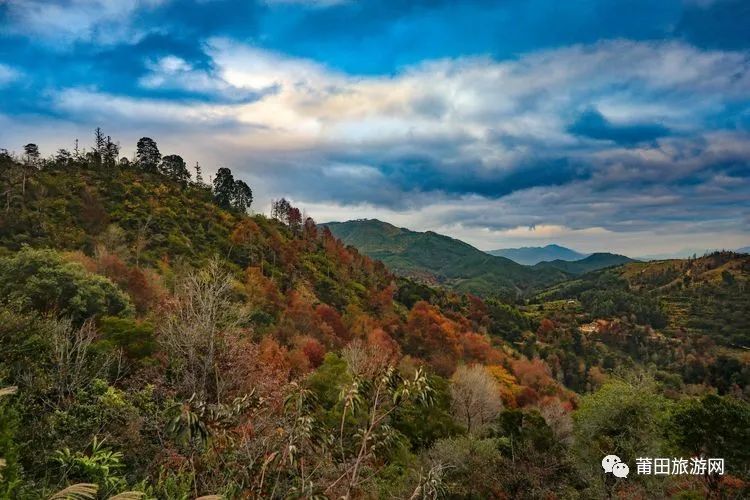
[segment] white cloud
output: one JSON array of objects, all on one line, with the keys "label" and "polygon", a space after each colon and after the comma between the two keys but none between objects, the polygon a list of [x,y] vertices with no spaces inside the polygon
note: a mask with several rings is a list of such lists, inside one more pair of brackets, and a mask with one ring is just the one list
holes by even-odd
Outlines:
[{"label": "white cloud", "polygon": [[[632,255],[661,252],[686,246],[682,234],[694,234],[731,244],[748,227],[748,176],[711,170],[719,165],[746,165],[750,155],[750,136],[744,132],[705,131],[701,123],[728,103],[750,99],[750,60],[747,53],[700,50],[682,43],[613,41],[549,50],[505,61],[480,58],[429,61],[387,77],[345,75],[312,61],[290,57],[226,39],[208,40],[206,50],[212,61],[211,70],[199,69],[175,55],[149,62],[151,72],[139,82],[148,89],[174,89],[211,94],[217,102],[181,102],[167,99],[124,97],[83,88],[62,90],[54,96],[56,109],[96,125],[104,119],[168,142],[177,150],[195,151],[203,164],[230,166],[237,175],[251,176],[270,196],[286,195],[302,203],[319,220],[377,216],[409,227],[447,232],[484,248],[559,241],[588,252],[616,246]],[[577,137],[567,130],[582,110],[596,107],[612,124],[658,123],[680,133],[634,147]],[[559,165],[542,161],[563,157],[575,168],[590,168],[590,174],[548,181],[536,177],[554,174]],[[542,162],[539,171],[525,172],[524,165]],[[444,185],[455,180],[456,192],[445,192]],[[703,189],[683,180],[702,178]],[[728,213],[725,204],[734,200],[735,213]],[[484,189],[495,185],[500,195]]]},{"label": "white cloud", "polygon": [[41,39],[49,39],[53,45],[64,44],[78,40],[98,41],[102,44],[136,36],[130,25],[130,16],[139,9],[155,7],[170,0],[70,0],[64,3],[47,0],[3,0],[10,22],[4,27],[0,28],[0,32],[5,32],[36,36]]}]

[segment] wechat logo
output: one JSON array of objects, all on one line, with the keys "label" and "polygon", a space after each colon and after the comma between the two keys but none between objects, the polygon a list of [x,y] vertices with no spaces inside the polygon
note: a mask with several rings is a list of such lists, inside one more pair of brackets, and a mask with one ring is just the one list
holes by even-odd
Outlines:
[{"label": "wechat logo", "polygon": [[629,471],[628,465],[621,461],[619,457],[615,455],[608,455],[603,458],[602,462],[602,466],[606,474],[607,473],[612,473],[615,477],[622,478],[627,478]]}]

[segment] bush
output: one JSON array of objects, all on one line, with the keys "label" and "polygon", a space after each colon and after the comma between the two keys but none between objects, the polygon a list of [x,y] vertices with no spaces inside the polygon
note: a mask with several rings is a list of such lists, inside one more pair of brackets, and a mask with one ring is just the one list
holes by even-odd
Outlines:
[{"label": "bush", "polygon": [[34,310],[45,313],[52,313],[71,317],[77,324],[92,316],[109,315],[132,315],[133,308],[129,298],[108,279],[88,272],[79,262],[65,262],[59,254],[51,250],[38,250],[25,247],[12,257],[0,258],[0,301],[6,304],[12,304],[24,312]]}]

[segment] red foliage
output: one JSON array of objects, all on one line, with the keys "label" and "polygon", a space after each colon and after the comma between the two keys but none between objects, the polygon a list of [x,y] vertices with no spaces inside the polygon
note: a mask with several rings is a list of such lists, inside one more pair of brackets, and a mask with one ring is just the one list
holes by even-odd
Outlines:
[{"label": "red foliage", "polygon": [[316,368],[322,364],[326,351],[325,347],[316,339],[309,337],[302,343],[301,348],[308,360],[310,365],[315,368]]},{"label": "red foliage", "polygon": [[461,357],[462,348],[459,336],[459,329],[458,325],[441,314],[437,308],[424,301],[419,301],[413,307],[408,316],[405,328],[405,347],[408,353],[430,360],[433,365],[440,358],[440,364],[446,366],[446,357],[453,360],[452,364],[455,365],[455,361]]},{"label": "red foliage", "polygon": [[480,325],[486,322],[488,315],[488,310],[486,304],[479,297],[470,294],[466,295],[469,303],[467,317],[477,325]]},{"label": "red foliage", "polygon": [[540,323],[537,332],[540,338],[546,338],[554,331],[555,327],[555,323],[550,319],[544,318]]},{"label": "red foliage", "polygon": [[381,313],[393,305],[393,297],[397,289],[396,284],[392,283],[381,290],[373,290],[370,295],[369,301],[370,307],[375,313]]},{"label": "red foliage", "polygon": [[551,376],[551,372],[547,364],[539,358],[535,358],[531,360],[523,358],[511,361],[511,366],[513,373],[521,385],[533,391],[518,397],[519,405],[522,405],[521,401],[530,404],[534,402],[541,396],[563,395],[565,392],[556,380]]},{"label": "red foliage", "polygon": [[376,328],[371,331],[368,336],[367,339],[368,344],[387,354],[390,361],[395,361],[400,355],[400,349],[396,341],[386,332],[380,328]]},{"label": "red foliage", "polygon": [[464,357],[464,359],[467,363],[476,362],[484,364],[498,364],[502,359],[501,354],[495,350],[485,336],[474,332],[468,332],[461,335],[461,341]]},{"label": "red foliage", "polygon": [[136,267],[130,267],[116,255],[101,249],[97,252],[96,261],[96,272],[106,276],[129,294],[139,313],[144,313],[150,308],[154,308],[159,305],[166,294],[165,290],[160,286],[158,276],[152,272],[148,272]]},{"label": "red foliage", "polygon": [[346,328],[338,311],[332,307],[325,304],[321,304],[316,307],[315,312],[321,324],[328,326],[335,337],[341,341],[344,342],[351,340],[352,336],[351,332]]}]

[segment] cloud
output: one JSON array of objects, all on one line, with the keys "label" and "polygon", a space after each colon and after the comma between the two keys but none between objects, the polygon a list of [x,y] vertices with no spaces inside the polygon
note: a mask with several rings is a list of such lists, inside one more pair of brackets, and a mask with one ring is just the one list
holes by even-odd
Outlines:
[{"label": "cloud", "polygon": [[[488,55],[428,60],[382,76],[349,74],[324,63],[263,48],[259,42],[212,36],[200,42],[199,48],[164,41],[153,42],[150,34],[137,42],[149,45],[132,64],[133,86],[121,89],[99,85],[61,85],[42,93],[56,115],[83,126],[115,124],[129,140],[145,134],[168,144],[170,150],[198,156],[208,173],[218,165],[231,167],[237,176],[251,179],[256,191],[272,197],[284,195],[321,213],[377,214],[478,241],[483,237],[492,242],[550,239],[606,242],[610,234],[702,234],[745,230],[750,219],[750,132],[742,126],[750,106],[750,59],[746,51],[704,50],[683,42],[612,40],[537,51],[501,61]],[[439,226],[418,214],[421,209],[440,222]],[[520,228],[537,227],[533,235]]]},{"label": "cloud", "polygon": [[273,84],[256,88],[239,87],[231,84],[219,76],[215,75],[210,68],[197,68],[183,58],[173,55],[167,55],[155,60],[147,61],[145,65],[149,72],[140,78],[138,82],[141,87],[152,90],[172,90],[179,89],[194,97],[203,97],[222,102],[238,103],[254,101],[260,98],[265,94],[273,92],[277,89]]},{"label": "cloud", "polygon": [[109,43],[134,36],[135,32],[130,24],[131,17],[140,9],[150,9],[158,6],[168,0],[137,0],[129,1],[107,0],[74,0],[60,1],[38,0],[3,0],[0,7],[4,7],[7,22],[0,31],[7,33],[29,35],[49,40],[51,45],[66,44],[79,40]]},{"label": "cloud", "polygon": [[598,140],[610,141],[624,145],[634,145],[639,143],[646,142],[670,135],[670,131],[665,127],[659,124],[650,124],[646,123],[636,124],[614,124],[606,118],[598,111],[594,109],[589,109],[581,114],[566,130],[573,134]]},{"label": "cloud", "polygon": [[1,87],[19,78],[20,74],[18,71],[7,65],[0,63],[0,87]]}]

